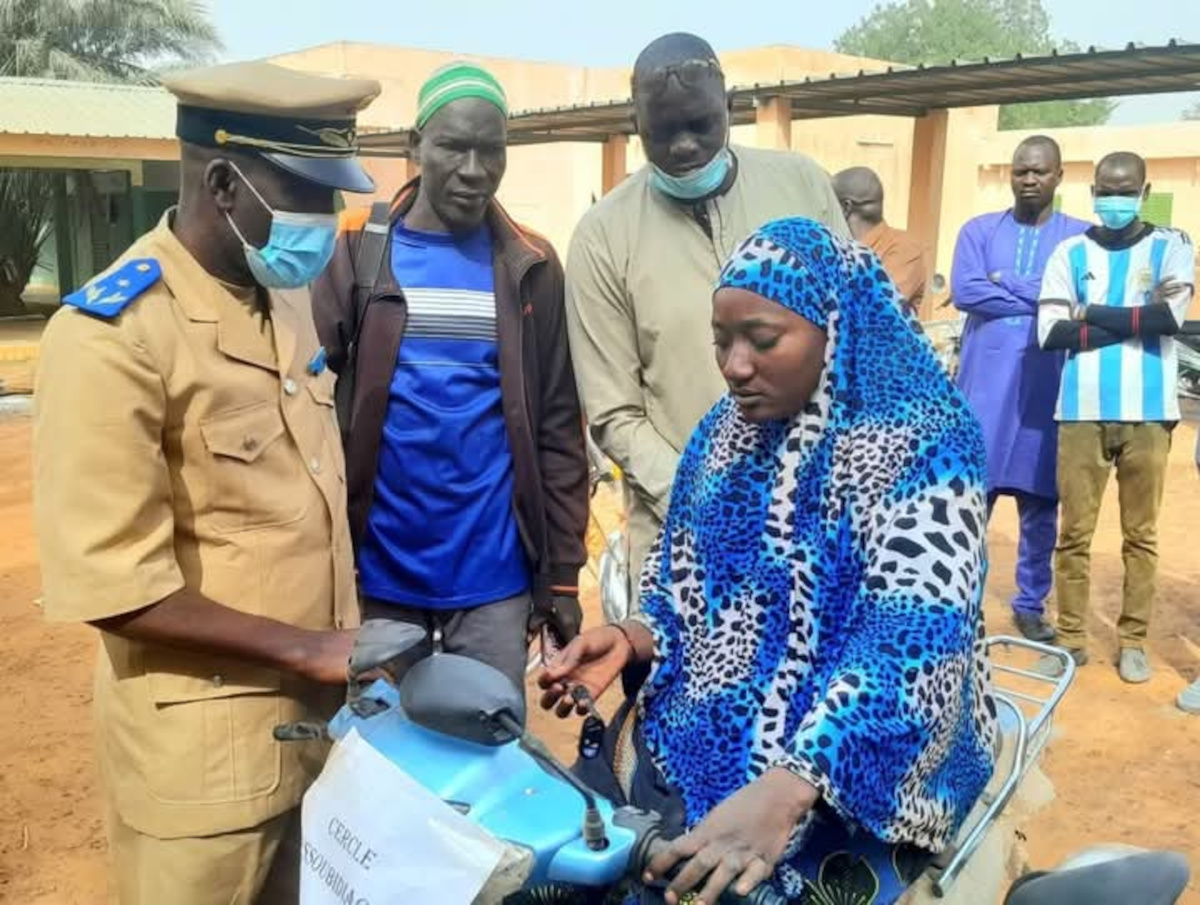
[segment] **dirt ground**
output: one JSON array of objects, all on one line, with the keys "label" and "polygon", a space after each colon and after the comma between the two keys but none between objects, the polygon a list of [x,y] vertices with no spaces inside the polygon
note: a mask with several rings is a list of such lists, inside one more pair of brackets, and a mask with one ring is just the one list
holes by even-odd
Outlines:
[{"label": "dirt ground", "polygon": [[[1065,703],[1043,765],[1058,798],[1022,828],[1035,867],[1049,866],[1073,851],[1100,841],[1173,848],[1186,853],[1200,873],[1200,722],[1173,709],[1174,696],[1200,672],[1200,552],[1191,531],[1200,531],[1200,484],[1192,464],[1193,428],[1183,427],[1177,434],[1161,522],[1161,595],[1152,635],[1155,678],[1145,687],[1124,687],[1108,662],[1115,653],[1114,624],[1119,605],[1121,578],[1119,527],[1115,497],[1107,498],[1094,548],[1093,584],[1097,616],[1093,628],[1093,663],[1082,670]],[[87,905],[104,902],[104,838],[91,749],[90,676],[97,640],[88,628],[45,624],[38,611],[39,582],[31,522],[28,416],[0,411],[0,685],[0,733],[0,901],[36,905]],[[991,530],[992,577],[989,589],[989,630],[1007,632],[1006,601],[1012,592],[1016,512],[1001,504]],[[573,726],[538,718],[537,726],[562,754],[574,748]],[[607,531],[616,525],[615,509],[610,499],[597,512]],[[1200,879],[1194,879],[1182,903],[1200,905]],[[586,591],[592,618],[598,618],[594,584]]]},{"label": "dirt ground", "polygon": [[26,394],[32,391],[38,349],[37,344],[46,323],[44,319],[37,317],[0,318],[0,397],[10,394]]}]

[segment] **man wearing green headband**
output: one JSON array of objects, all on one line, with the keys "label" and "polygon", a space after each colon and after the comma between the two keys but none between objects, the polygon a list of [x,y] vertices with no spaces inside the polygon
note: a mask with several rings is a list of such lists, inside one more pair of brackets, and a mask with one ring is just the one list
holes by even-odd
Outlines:
[{"label": "man wearing green headband", "polygon": [[507,101],[505,93],[499,82],[483,68],[464,61],[457,61],[436,70],[423,85],[419,91],[416,128],[419,133],[439,109],[456,100],[471,97],[486,100],[507,116]]},{"label": "man wearing green headband", "polygon": [[[506,167],[507,103],[503,89],[490,72],[460,61],[434,72],[420,90],[414,142],[422,175],[400,191],[384,218],[359,212],[346,215],[332,265],[314,288],[317,328],[350,403],[344,409],[351,521],[365,616],[421,623],[444,649],[487,661],[523,687],[529,632],[550,624],[563,642],[578,632],[577,575],[586,558],[587,470],[580,409],[567,344],[561,265],[549,243],[517,226],[494,200]],[[365,251],[387,234],[374,266]]]}]

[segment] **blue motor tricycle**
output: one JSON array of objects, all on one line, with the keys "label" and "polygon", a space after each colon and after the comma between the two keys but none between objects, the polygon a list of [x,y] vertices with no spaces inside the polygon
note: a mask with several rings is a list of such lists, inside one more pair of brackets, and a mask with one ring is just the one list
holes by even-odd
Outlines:
[{"label": "blue motor tricycle", "polygon": [[[616,805],[596,795],[525,729],[525,694],[491,666],[464,657],[438,652],[405,666],[399,686],[370,676],[424,644],[424,629],[403,623],[377,622],[364,625],[351,660],[347,702],[329,724],[293,723],[275,728],[280,741],[344,737],[352,730],[416,782],[505,844],[505,854],[472,905],[615,905],[662,902],[661,890],[643,888],[639,882],[649,861],[664,843],[660,814]],[[1184,890],[1190,873],[1180,855],[1108,847],[1086,851],[1051,872],[1032,873],[1018,880],[1004,900],[1009,905],[1171,905]],[[994,693],[1005,711],[1010,765],[994,793],[985,794],[980,818],[970,821],[951,850],[935,862],[927,892],[915,886],[904,905],[925,905],[945,896],[1049,735],[1050,717],[1071,681],[1074,663],[1062,651],[1020,639],[1003,637],[989,640],[989,651],[1007,647],[1062,656],[1065,671],[1046,700],[1010,689]],[[719,905],[785,905],[783,898],[764,885],[744,898],[727,891]],[[1030,680],[1042,677],[1015,667],[993,663],[993,670]],[[1037,704],[1037,716],[1027,721],[1014,698]],[[986,900],[964,888],[962,902]]]},{"label": "blue motor tricycle", "polygon": [[[590,790],[525,728],[525,693],[488,664],[454,654],[436,653],[406,667],[399,687],[381,679],[368,683],[361,678],[425,642],[424,629],[403,623],[371,623],[365,626],[351,661],[348,701],[329,724],[295,723],[277,727],[274,735],[284,741],[325,736],[338,740],[352,730],[421,785],[505,844],[507,851],[473,905],[589,905],[660,900],[654,890],[641,890],[638,880],[662,844],[660,815],[629,807],[616,807]],[[719,905],[784,905],[784,900],[765,885],[744,898],[728,892]]]}]

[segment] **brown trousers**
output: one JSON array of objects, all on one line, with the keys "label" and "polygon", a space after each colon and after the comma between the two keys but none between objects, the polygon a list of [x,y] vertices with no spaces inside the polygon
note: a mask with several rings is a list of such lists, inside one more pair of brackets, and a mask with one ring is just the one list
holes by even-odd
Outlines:
[{"label": "brown trousers", "polygon": [[1123,602],[1118,631],[1121,648],[1143,648],[1155,598],[1157,570],[1157,526],[1171,441],[1170,427],[1161,423],[1075,422],[1059,424],[1058,486],[1062,512],[1055,564],[1058,611],[1058,644],[1070,649],[1085,649],[1090,600],[1090,548],[1110,470],[1115,466],[1118,480],[1124,573]]}]

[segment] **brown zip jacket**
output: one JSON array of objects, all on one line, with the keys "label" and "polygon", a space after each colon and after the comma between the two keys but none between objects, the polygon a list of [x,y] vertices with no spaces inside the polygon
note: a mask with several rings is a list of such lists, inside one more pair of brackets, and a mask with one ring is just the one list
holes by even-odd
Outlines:
[{"label": "brown zip jacket", "polygon": [[[549,242],[519,227],[494,200],[486,216],[493,237],[496,314],[501,395],[514,469],[514,511],[533,574],[535,601],[544,602],[552,595],[577,595],[579,570],[587,559],[585,540],[588,512],[587,462],[582,417],[566,334],[563,268]],[[406,302],[390,266],[390,242],[373,289],[355,318],[353,310],[354,264],[369,208],[343,213],[334,258],[312,289],[315,323],[332,371],[342,372],[356,321],[361,318],[355,382],[346,450],[350,526],[356,545],[361,541],[371,508],[379,450],[396,360],[406,321]],[[416,198],[417,179],[402,188],[392,204],[391,223],[403,216]]]}]

